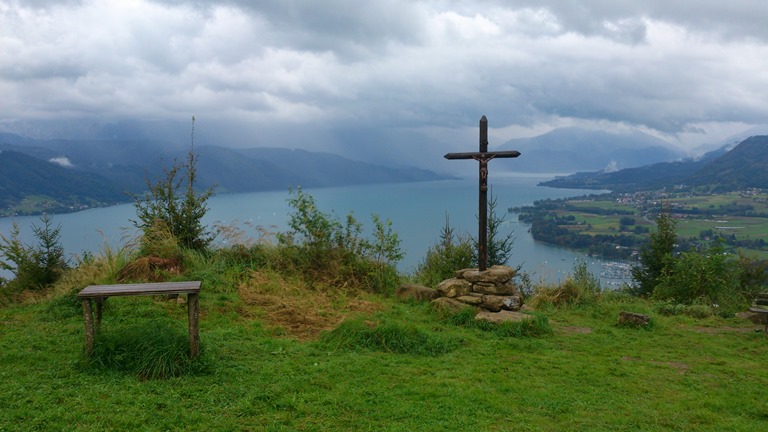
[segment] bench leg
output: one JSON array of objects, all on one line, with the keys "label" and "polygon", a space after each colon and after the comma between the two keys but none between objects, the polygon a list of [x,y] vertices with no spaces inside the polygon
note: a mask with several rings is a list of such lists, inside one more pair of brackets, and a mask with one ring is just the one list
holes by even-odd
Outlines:
[{"label": "bench leg", "polygon": [[86,356],[89,356],[93,353],[95,332],[92,306],[92,302],[90,298],[82,300],[83,306],[83,310],[85,325],[85,352]]},{"label": "bench leg", "polygon": [[189,293],[187,298],[188,312],[189,339],[190,355],[193,358],[199,357],[200,353],[199,319],[199,301],[198,294]]},{"label": "bench leg", "polygon": [[95,329],[97,333],[100,329],[100,325],[102,320],[102,315],[103,305],[106,299],[101,297],[95,299],[96,305]]}]

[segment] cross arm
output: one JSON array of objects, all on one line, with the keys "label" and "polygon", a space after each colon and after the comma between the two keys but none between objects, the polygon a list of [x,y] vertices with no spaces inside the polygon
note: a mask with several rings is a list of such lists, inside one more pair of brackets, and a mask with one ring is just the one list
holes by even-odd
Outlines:
[{"label": "cross arm", "polygon": [[494,152],[475,152],[453,153],[449,153],[444,156],[445,159],[453,160],[458,159],[484,159],[488,160],[496,158],[515,158],[522,154],[518,151],[496,151]]}]

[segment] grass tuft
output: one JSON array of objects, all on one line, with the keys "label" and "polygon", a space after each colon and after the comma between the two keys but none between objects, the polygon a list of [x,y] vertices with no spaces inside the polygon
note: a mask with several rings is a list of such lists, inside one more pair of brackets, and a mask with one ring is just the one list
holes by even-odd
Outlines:
[{"label": "grass tuft", "polygon": [[205,354],[195,360],[189,356],[188,336],[184,330],[168,322],[153,321],[131,326],[122,325],[108,332],[102,332],[96,339],[93,354],[82,361],[84,369],[117,371],[134,375],[143,380],[160,380],[185,375],[206,373],[209,367]]},{"label": "grass tuft", "polygon": [[335,329],[324,334],[321,338],[321,342],[342,350],[355,351],[363,350],[424,356],[435,356],[451,352],[460,347],[461,343],[459,339],[436,333],[427,332],[412,326],[393,323],[380,324],[358,319],[345,321]]},{"label": "grass tuft", "polygon": [[477,329],[491,333],[501,337],[538,337],[552,335],[553,331],[546,316],[539,314],[532,314],[533,319],[526,320],[519,322],[506,322],[498,324],[475,319],[476,311],[473,309],[465,309],[455,314],[450,316],[445,320],[450,324],[468,328]]}]

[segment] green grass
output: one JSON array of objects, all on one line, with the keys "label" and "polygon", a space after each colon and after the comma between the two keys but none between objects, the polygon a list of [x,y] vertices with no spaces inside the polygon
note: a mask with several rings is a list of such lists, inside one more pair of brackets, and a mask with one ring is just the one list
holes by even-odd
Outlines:
[{"label": "green grass", "polygon": [[[352,318],[318,340],[304,342],[278,337],[259,320],[236,313],[239,303],[219,293],[205,292],[201,295],[203,367],[186,369],[167,379],[150,379],[120,366],[84,366],[82,316],[72,312],[69,302],[60,302],[66,313],[51,313],[49,302],[0,308],[0,430],[456,430],[589,431],[680,430],[765,430],[768,426],[768,399],[764,396],[768,377],[768,337],[753,330],[758,327],[742,321],[657,315],[648,302],[620,297],[588,306],[539,310],[551,332],[529,335],[492,331],[471,324],[465,317],[442,317],[427,306],[381,298],[382,310]],[[102,333],[97,336],[97,347],[146,336],[148,326],[169,337],[172,346],[184,340],[185,306],[146,298],[112,298],[105,312]],[[653,314],[654,326],[649,330],[617,327],[616,318],[621,309]]]},{"label": "green grass", "polygon": [[737,238],[751,238],[756,239],[768,237],[768,219],[764,218],[731,216],[718,216],[713,218],[682,219],[678,223],[678,235],[688,237],[698,237],[699,233],[703,230],[711,229],[717,233],[728,235],[735,234]]}]

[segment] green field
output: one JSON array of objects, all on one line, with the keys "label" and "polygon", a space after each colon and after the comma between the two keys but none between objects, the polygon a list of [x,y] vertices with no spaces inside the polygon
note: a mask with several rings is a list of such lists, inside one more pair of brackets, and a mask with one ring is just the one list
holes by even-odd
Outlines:
[{"label": "green field", "polygon": [[[712,230],[714,235],[721,235],[732,241],[755,240],[768,240],[768,218],[744,216],[729,214],[708,214],[724,208],[735,210],[749,205],[752,212],[768,214],[768,194],[743,195],[738,193],[702,196],[671,196],[655,202],[657,208],[660,201],[677,219],[677,233],[680,238],[702,240],[702,231]],[[564,200],[563,205],[568,205],[570,209],[563,208],[554,212],[562,219],[571,216],[576,219],[562,226],[588,235],[617,234],[621,232],[621,217],[633,217],[636,223],[625,228],[631,233],[637,225],[652,229],[653,224],[648,216],[643,216],[642,211],[646,206],[640,205],[634,206],[617,202],[615,197],[610,194],[594,200]],[[738,247],[741,251],[754,256],[768,256],[768,251],[752,248]],[[632,211],[632,216],[611,213],[616,211],[625,212]],[[701,214],[690,214],[692,209],[699,209]]]}]

